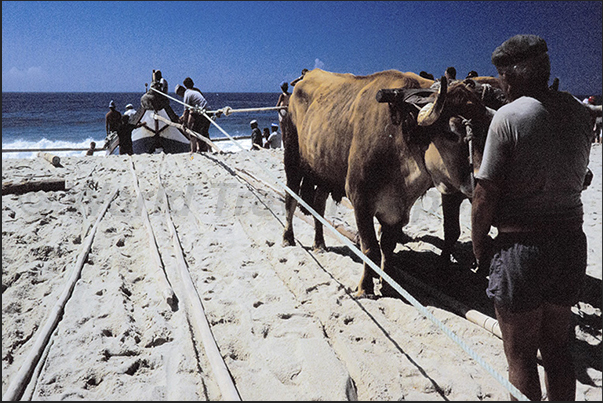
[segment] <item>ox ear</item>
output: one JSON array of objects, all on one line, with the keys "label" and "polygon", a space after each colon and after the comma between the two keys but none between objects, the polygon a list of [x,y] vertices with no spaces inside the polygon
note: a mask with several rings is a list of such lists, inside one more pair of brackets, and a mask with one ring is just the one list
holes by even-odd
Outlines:
[{"label": "ox ear", "polygon": [[419,113],[417,120],[417,124],[420,126],[429,126],[433,124],[437,121],[441,114],[443,110],[445,102],[447,90],[447,82],[446,77],[442,76],[440,83],[440,89],[435,103],[430,103],[424,106]]}]

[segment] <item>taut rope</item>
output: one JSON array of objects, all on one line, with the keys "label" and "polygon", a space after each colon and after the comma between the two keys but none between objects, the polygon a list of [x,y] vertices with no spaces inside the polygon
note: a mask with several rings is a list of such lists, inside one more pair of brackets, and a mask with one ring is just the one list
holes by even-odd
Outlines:
[{"label": "taut rope", "polygon": [[216,110],[212,111],[207,111],[202,109],[197,106],[193,106],[189,105],[154,88],[150,89],[170,99],[183,105],[194,112],[201,114],[203,113],[212,114],[224,114],[226,117],[233,113],[250,112],[255,112],[276,110],[287,109],[287,106],[271,107],[251,108],[233,109],[229,106],[226,106],[221,109]]}]

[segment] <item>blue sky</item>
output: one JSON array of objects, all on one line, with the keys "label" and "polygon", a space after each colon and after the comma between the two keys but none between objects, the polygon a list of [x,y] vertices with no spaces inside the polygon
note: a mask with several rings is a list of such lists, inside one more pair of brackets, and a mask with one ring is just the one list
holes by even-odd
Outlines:
[{"label": "blue sky", "polygon": [[150,82],[153,69],[160,69],[170,85],[170,91],[188,75],[202,91],[259,92],[278,92],[280,82],[295,79],[302,69],[319,67],[329,71],[362,75],[389,69],[418,72],[424,70],[440,77],[448,66],[455,66],[461,79],[472,69],[483,75],[497,75],[490,61],[491,51],[514,34],[537,34],[547,41],[552,65],[551,78],[560,77],[561,89],[577,94],[602,94],[602,2],[560,1],[510,2],[436,2],[432,1],[390,2],[207,2],[132,2],[46,2],[2,1],[2,91],[142,92],[145,82]]}]

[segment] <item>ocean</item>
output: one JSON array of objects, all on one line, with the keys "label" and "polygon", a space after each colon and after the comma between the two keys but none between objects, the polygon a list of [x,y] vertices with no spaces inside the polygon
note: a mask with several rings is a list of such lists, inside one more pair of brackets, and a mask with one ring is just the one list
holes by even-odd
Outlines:
[{"label": "ocean", "polygon": [[[144,93],[87,93],[83,92],[71,93],[20,93],[2,92],[2,149],[88,148],[91,141],[95,141],[98,147],[102,147],[106,136],[105,129],[105,115],[109,110],[109,101],[114,100],[118,111],[123,114],[126,104],[131,103],[136,109],[140,108],[140,99]],[[210,110],[220,109],[226,106],[236,109],[275,107],[280,93],[214,93],[204,92]],[[277,111],[260,111],[235,113],[217,118],[216,123],[232,137],[249,136],[251,132],[249,121],[256,119],[260,128],[269,128],[272,123],[278,123]],[[38,151],[31,152],[2,152],[2,159],[11,158],[34,158]],[[212,124],[209,129],[210,139],[225,138],[220,130]],[[56,151],[57,156],[72,156],[85,155],[85,151]],[[229,151],[241,150],[229,141],[219,142],[220,148]],[[183,111],[183,105],[171,99],[170,106],[179,117]],[[180,99],[175,94],[169,93],[173,98]],[[94,155],[104,155],[103,151]]]}]

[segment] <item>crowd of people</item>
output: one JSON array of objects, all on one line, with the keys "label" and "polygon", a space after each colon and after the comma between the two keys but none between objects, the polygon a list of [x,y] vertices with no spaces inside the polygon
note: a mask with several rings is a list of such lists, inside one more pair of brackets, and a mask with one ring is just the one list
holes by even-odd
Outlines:
[{"label": "crowd of people", "polygon": [[271,129],[267,128],[263,128],[263,133],[259,129],[257,120],[253,119],[250,123],[251,129],[251,140],[252,144],[251,146],[251,150],[271,149],[281,148],[282,142],[282,137],[280,132],[278,130],[280,126],[275,123],[271,123]]}]

